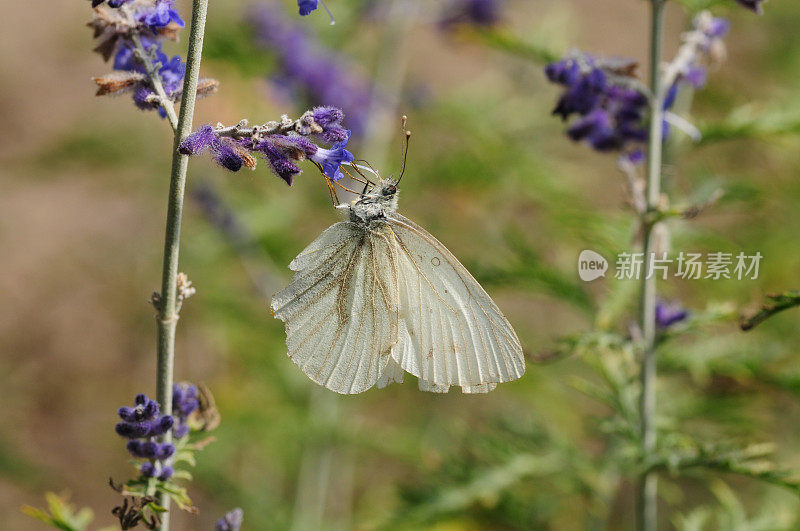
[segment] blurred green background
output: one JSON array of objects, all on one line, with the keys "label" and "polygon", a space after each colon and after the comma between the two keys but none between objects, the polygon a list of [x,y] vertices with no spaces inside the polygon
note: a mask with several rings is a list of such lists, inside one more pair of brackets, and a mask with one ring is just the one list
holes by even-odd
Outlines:
[{"label": "blurred green background", "polygon": [[[419,393],[411,376],[403,385],[342,397],[316,387],[286,358],[283,325],[267,314],[268,297],[289,279],[287,263],[324,228],[338,220],[322,180],[309,164],[291,189],[263,168],[229,175],[203,157],[191,161],[188,191],[211,187],[232,210],[248,235],[237,247],[224,237],[194,201],[186,204],[181,265],[199,291],[182,310],[177,343],[176,379],[209,384],[223,418],[214,443],[201,453],[191,494],[201,514],[174,516],[174,529],[210,529],[222,512],[241,505],[247,529],[370,529],[382,526],[451,529],[547,529],[628,528],[632,521],[632,487],[617,470],[596,466],[608,449],[596,426],[609,411],[571,386],[576,375],[592,379],[593,370],[579,357],[530,366],[524,378],[481,397]],[[111,524],[116,497],[106,478],[125,479],[130,473],[123,442],[113,431],[116,409],[141,392],[154,394],[155,328],[148,296],[159,284],[171,141],[167,123],[135,109],[128,98],[94,98],[91,77],[110,70],[91,49],[88,2],[36,1],[7,5],[0,20],[0,116],[0,389],[0,511],[5,529],[38,529],[18,511],[21,504],[41,505],[44,490],[69,491],[74,504],[95,508],[98,524]],[[387,175],[400,169],[398,116],[404,112],[414,133],[400,200],[400,210],[435,234],[475,273],[511,321],[530,354],[551,350],[559,336],[587,331],[609,300],[618,301],[619,332],[633,315],[632,285],[609,277],[586,285],[576,277],[577,254],[587,247],[610,256],[632,245],[632,220],[614,159],[566,140],[561,122],[549,115],[558,91],[546,83],[540,62],[487,47],[479,35],[468,30],[445,33],[435,24],[444,2],[397,2],[388,16],[360,1],[329,0],[338,24],[330,27],[323,11],[300,20],[291,1],[278,4],[323,42],[346,56],[357,74],[376,81],[399,105],[385,104],[374,113],[374,134],[351,147]],[[753,306],[768,292],[799,287],[800,117],[800,14],[793,2],[769,1],[761,18],[725,0],[716,11],[732,18],[727,61],[711,73],[709,86],[694,96],[693,121],[719,133],[698,146],[674,145],[667,170],[668,186],[677,201],[702,187],[720,186],[726,198],[697,220],[669,223],[675,250],[763,253],[761,273],[757,281],[667,281],[660,289],[696,311],[725,300],[737,308]],[[789,311],[745,335],[731,322],[669,344],[662,360],[660,407],[686,432],[703,436],[775,442],[780,465],[800,468],[797,449],[800,420],[797,313]],[[509,0],[499,32],[559,54],[573,47],[644,61],[647,35],[647,2],[630,0]],[[220,93],[199,102],[195,123],[264,121],[305,110],[304,101],[287,102],[264,80],[274,66],[270,54],[255,48],[242,17],[249,2],[211,2],[203,74],[221,79]],[[728,476],[729,489],[699,473],[662,479],[662,524],[682,527],[682,515],[720,501],[733,529],[794,529],[800,506],[791,492]],[[665,54],[670,58],[688,21],[684,9],[669,5]],[[730,128],[729,112],[761,118],[747,127]],[[188,1],[178,3],[188,19]]]}]

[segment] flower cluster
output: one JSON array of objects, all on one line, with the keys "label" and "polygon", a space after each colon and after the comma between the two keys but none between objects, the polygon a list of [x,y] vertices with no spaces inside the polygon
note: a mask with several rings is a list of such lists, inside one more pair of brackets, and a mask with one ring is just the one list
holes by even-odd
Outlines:
[{"label": "flower cluster", "polygon": [[[144,110],[158,110],[162,118],[167,116],[165,106],[180,100],[186,66],[178,55],[170,58],[162,49],[162,40],[177,40],[179,30],[185,25],[174,6],[174,0],[92,0],[94,18],[90,24],[99,43],[95,50],[107,61],[113,56],[113,73],[93,78],[98,87],[97,95],[119,94],[131,92],[136,106]],[[198,95],[202,96],[215,92],[219,83],[212,79],[202,79],[198,85]]]},{"label": "flower cluster", "polygon": [[553,112],[566,121],[573,113],[579,116],[567,130],[568,136],[576,141],[583,140],[599,151],[626,150],[647,140],[647,130],[644,122],[649,99],[636,87],[633,72],[636,64],[609,61],[578,52],[573,52],[563,60],[546,65],[545,72],[549,80],[565,88]]},{"label": "flower cluster", "polygon": [[215,523],[214,531],[239,531],[243,521],[243,510],[240,508],[236,508],[226,514]]},{"label": "flower cluster", "polygon": [[120,436],[129,439],[127,446],[128,451],[134,458],[146,460],[139,467],[140,473],[145,477],[166,480],[172,476],[174,470],[166,463],[175,451],[175,446],[167,442],[160,443],[156,440],[173,428],[174,420],[172,416],[168,415],[159,416],[159,405],[142,393],[135,397],[135,407],[122,407],[117,411],[122,421],[116,425],[115,430]]},{"label": "flower cluster", "polygon": [[174,419],[173,434],[176,439],[180,439],[189,434],[190,427],[187,421],[190,415],[199,408],[198,391],[196,386],[186,383],[174,383],[173,388],[172,413]]},{"label": "flower cluster", "polygon": [[[269,122],[261,126],[247,127],[247,122],[243,121],[232,127],[203,125],[181,143],[179,150],[182,154],[195,155],[209,151],[214,161],[222,167],[235,172],[245,167],[255,169],[257,155],[266,160],[273,172],[290,186],[301,170],[297,163],[305,159],[310,160],[318,165],[330,180],[339,180],[343,175],[340,168],[342,163],[353,162],[354,156],[345,148],[351,133],[341,125],[343,112],[335,107],[317,107],[293,122],[284,116],[280,122]],[[308,138],[312,136],[333,145],[329,148],[322,148]]]},{"label": "flower cluster", "polygon": [[443,13],[439,21],[439,26],[444,29],[450,29],[459,25],[469,25],[477,27],[493,27],[501,21],[502,9],[502,0],[452,0]]},{"label": "flower cluster", "polygon": [[279,71],[271,76],[271,82],[292,92],[297,91],[310,102],[340,108],[348,115],[348,124],[356,137],[362,136],[367,123],[369,108],[375,95],[371,83],[351,67],[339,56],[324,50],[321,44],[302,27],[291,21],[272,5],[262,4],[249,11],[247,19],[254,29],[257,44],[276,56]]},{"label": "flower cluster", "polygon": [[[546,65],[545,74],[550,81],[564,87],[553,113],[566,121],[573,115],[579,116],[568,126],[567,135],[575,141],[584,141],[600,152],[621,151],[633,161],[642,161],[641,148],[649,137],[647,118],[650,101],[644,88],[635,75],[636,63],[630,60],[601,58],[577,51],[558,61]],[[667,66],[663,78],[663,108],[666,112],[673,106],[680,86],[686,84],[698,89],[705,84],[706,72],[703,62],[706,58],[719,61],[725,54],[722,39],[730,28],[727,20],[713,16],[708,12],[702,12],[695,17],[692,30],[683,35],[683,43],[676,56]],[[668,136],[671,115],[669,113],[663,124],[664,137]]]}]

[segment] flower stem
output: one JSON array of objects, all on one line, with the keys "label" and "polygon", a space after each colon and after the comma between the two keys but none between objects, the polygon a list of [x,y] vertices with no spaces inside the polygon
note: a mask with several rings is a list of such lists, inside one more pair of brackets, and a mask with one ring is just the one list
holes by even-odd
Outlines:
[{"label": "flower stem", "polygon": [[[651,0],[650,87],[652,92],[647,168],[646,194],[647,210],[642,216],[642,223],[644,247],[644,269],[641,287],[640,312],[640,326],[642,331],[641,386],[640,414],[641,418],[641,438],[643,458],[646,462],[656,447],[655,411],[656,407],[656,365],[655,336],[656,278],[651,273],[651,254],[655,252],[653,211],[657,210],[661,192],[663,103],[665,91],[661,83],[660,71],[664,0]],[[651,471],[646,471],[639,477],[637,489],[637,528],[642,531],[654,531],[657,527],[657,476]]]},{"label": "flower stem", "polygon": [[[174,141],[166,226],[161,296],[157,318],[158,337],[157,352],[157,399],[165,413],[170,413],[172,401],[175,332],[178,318],[177,305],[177,282],[181,221],[188,164],[188,156],[178,153],[178,147],[191,131],[202,51],[208,0],[193,0],[186,69],[180,109]],[[161,531],[169,531],[169,512],[162,514]],[[169,498],[162,496],[159,504],[168,509]],[[169,432],[165,438],[171,438]]]}]

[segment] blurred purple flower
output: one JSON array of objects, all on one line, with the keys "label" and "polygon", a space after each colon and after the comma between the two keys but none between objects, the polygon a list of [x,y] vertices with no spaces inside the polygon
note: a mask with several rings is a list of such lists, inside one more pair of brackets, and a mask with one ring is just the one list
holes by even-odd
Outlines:
[{"label": "blurred purple flower", "polygon": [[686,319],[689,315],[689,311],[682,307],[679,303],[671,302],[667,302],[663,300],[659,300],[656,305],[656,322],[659,328],[665,329],[677,323]]},{"label": "blurred purple flower", "polygon": [[443,29],[449,29],[457,25],[464,24],[479,27],[490,27],[495,25],[501,20],[502,0],[453,0],[445,10],[441,17],[439,24]]},{"label": "blurred purple flower", "polygon": [[[370,106],[375,94],[371,83],[347,64],[340,56],[325,50],[315,38],[270,4],[260,4],[249,10],[247,20],[254,28],[257,43],[277,58],[279,70],[277,77],[284,89],[288,85],[307,97],[312,103],[341,108],[348,117],[348,126],[356,137],[362,136],[366,125]],[[344,129],[333,129],[326,137],[327,142],[338,142],[344,139]]]},{"label": "blurred purple flower", "polygon": [[175,419],[175,424],[173,428],[173,434],[176,439],[182,438],[188,434],[190,430],[187,420],[190,415],[199,408],[198,391],[196,386],[186,383],[174,383],[173,388],[172,415]]},{"label": "blurred purple flower", "polygon": [[627,151],[632,146],[646,141],[645,117],[648,104],[648,98],[625,81],[626,76],[605,65],[605,60],[599,60],[588,54],[573,53],[565,59],[546,65],[545,74],[550,81],[565,87],[552,113],[567,121],[574,113],[580,117],[567,128],[567,135],[574,141],[585,141],[595,149],[602,152],[618,150]]},{"label": "blurred purple flower", "polygon": [[759,14],[763,13],[762,3],[766,0],[736,0],[739,4]]},{"label": "blurred purple flower", "polygon": [[214,531],[239,531],[243,521],[243,510],[240,508],[236,508],[226,514],[215,523]]}]

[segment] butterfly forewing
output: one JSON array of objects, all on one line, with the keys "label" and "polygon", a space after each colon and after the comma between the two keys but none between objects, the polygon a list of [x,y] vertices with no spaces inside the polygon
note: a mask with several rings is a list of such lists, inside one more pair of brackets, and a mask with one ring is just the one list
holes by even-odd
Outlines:
[{"label": "butterfly forewing", "polygon": [[420,388],[438,390],[450,385],[462,386],[464,393],[487,392],[497,383],[518,379],[524,372],[524,360],[521,345],[510,324],[489,296],[458,260],[437,240],[423,229],[398,213],[394,212],[386,214],[397,243],[397,260],[400,283],[400,320],[398,343],[391,354],[403,369],[420,378]]},{"label": "butterfly forewing", "polygon": [[386,224],[375,224],[369,228],[349,222],[340,222],[327,229],[289,265],[296,273],[289,286],[274,296],[271,307],[275,316],[285,322],[289,357],[314,381],[340,393],[359,393],[375,385],[390,359],[390,350],[397,340],[399,291],[397,273],[397,252],[392,233]]}]

